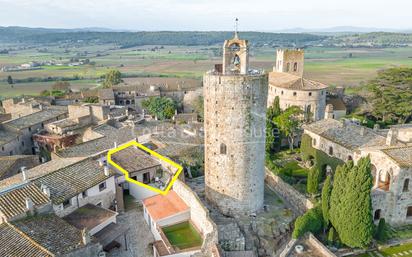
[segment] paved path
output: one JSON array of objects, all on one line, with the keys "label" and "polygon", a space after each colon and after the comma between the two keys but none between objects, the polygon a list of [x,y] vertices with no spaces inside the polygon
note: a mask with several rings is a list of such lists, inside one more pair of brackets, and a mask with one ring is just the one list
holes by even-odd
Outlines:
[{"label": "paved path", "polygon": [[[149,244],[154,242],[154,238],[147,224],[144,219],[143,214],[141,207],[138,207],[133,209],[129,210],[125,213],[118,216],[117,220],[119,224],[127,224],[130,228],[127,237],[128,247],[128,251],[125,251],[124,246],[119,249],[115,249],[108,253],[107,257],[153,257],[153,251]],[[122,240],[119,242],[123,244]]]}]

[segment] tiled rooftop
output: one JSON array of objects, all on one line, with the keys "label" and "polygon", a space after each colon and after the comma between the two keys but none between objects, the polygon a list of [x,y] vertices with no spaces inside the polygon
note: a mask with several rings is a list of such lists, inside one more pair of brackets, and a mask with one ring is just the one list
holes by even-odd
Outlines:
[{"label": "tiled rooftop", "polygon": [[[0,156],[0,178],[4,175],[14,166],[25,166],[28,168],[34,167],[33,166],[38,163],[38,156],[32,155],[14,155],[10,156]],[[29,164],[31,166],[27,167]]]},{"label": "tiled rooftop", "polygon": [[[65,158],[63,159],[55,159],[30,169],[26,170],[26,176],[28,180],[32,180],[40,177],[74,163],[83,159],[85,158]],[[23,183],[23,179],[22,174],[18,174],[8,178],[1,180],[0,181],[0,191],[11,186],[18,184]]]},{"label": "tiled rooftop", "polygon": [[[347,122],[344,126],[342,122],[332,119],[324,119],[305,126],[303,128],[321,136],[331,141],[341,145],[346,148],[354,150],[359,148],[379,146],[384,146],[386,143],[386,138],[383,136],[368,128],[350,123]],[[363,129],[363,136],[361,134]]]},{"label": "tiled rooftop", "polygon": [[21,231],[47,250],[58,256],[72,251],[76,249],[84,247],[81,231],[72,226],[62,219],[53,214],[51,215],[42,216],[38,215],[14,222],[12,224]]},{"label": "tiled rooftop", "polygon": [[179,157],[197,152],[201,152],[203,148],[203,134],[201,131],[195,132],[198,134],[190,134],[193,128],[189,126],[185,132],[185,126],[176,126],[165,131],[161,133],[153,135],[150,139],[159,147],[156,150],[158,153],[172,158]]},{"label": "tiled rooftop", "polygon": [[26,198],[30,198],[32,200],[34,207],[39,206],[46,205],[49,201],[48,196],[41,191],[39,187],[33,184],[29,183],[30,184],[24,184],[16,187],[11,190],[6,190],[0,191],[0,212],[7,218],[11,218],[24,213],[27,211],[26,206]]},{"label": "tiled rooftop", "polygon": [[81,230],[85,228],[89,231],[110,218],[117,215],[117,213],[113,211],[96,206],[91,204],[86,204],[88,205],[83,206],[70,214],[64,217],[64,220],[75,227]]},{"label": "tiled rooftop", "polygon": [[136,138],[134,134],[132,129],[128,127],[118,129],[112,126],[106,124],[102,124],[93,130],[98,133],[104,135],[101,137],[93,140],[87,141],[77,145],[72,146],[58,152],[58,155],[65,158],[70,157],[84,157],[92,155],[101,152],[105,151],[114,147],[114,141],[119,145]]},{"label": "tiled rooftop", "polygon": [[100,100],[114,100],[114,96],[113,89],[109,88],[105,89],[100,89],[98,92],[98,96]]},{"label": "tiled rooftop", "polygon": [[159,195],[153,196],[142,201],[147,210],[153,220],[158,221],[171,216],[184,212],[189,210],[189,208],[186,204],[175,192],[171,190],[168,194],[164,195]]},{"label": "tiled rooftop", "polygon": [[402,167],[412,167],[412,146],[407,146],[409,147],[403,147],[386,149],[382,150],[385,154],[386,154],[396,162]]},{"label": "tiled rooftop", "polygon": [[319,82],[314,81],[297,76],[292,74],[281,72],[272,72],[270,73],[269,74],[269,85],[288,89],[305,90],[319,90],[328,88],[328,86]]},{"label": "tiled rooftop", "polygon": [[68,112],[66,107],[52,107],[54,108],[49,108],[45,110],[33,113],[4,123],[8,126],[18,129],[26,128],[39,123],[52,119]]},{"label": "tiled rooftop", "polygon": [[[98,161],[98,157],[90,157],[45,175],[34,180],[34,183],[39,186],[44,185],[50,189],[51,199],[54,204],[60,204],[82,192],[105,181],[108,177],[104,176],[104,168],[99,165]],[[111,176],[115,174],[114,171],[110,171]]]},{"label": "tiled rooftop", "polygon": [[134,171],[138,171],[150,168],[157,166],[161,166],[159,162],[149,154],[138,148],[134,146],[131,146],[126,148],[115,153],[111,156],[112,160],[123,168],[130,172]]},{"label": "tiled rooftop", "polygon": [[46,249],[41,246],[19,230],[11,224],[7,223],[2,223],[0,226],[0,256],[7,257],[53,257],[54,255]]},{"label": "tiled rooftop", "polygon": [[5,130],[0,126],[0,145],[3,145],[8,143],[16,139],[19,135],[19,133]]}]

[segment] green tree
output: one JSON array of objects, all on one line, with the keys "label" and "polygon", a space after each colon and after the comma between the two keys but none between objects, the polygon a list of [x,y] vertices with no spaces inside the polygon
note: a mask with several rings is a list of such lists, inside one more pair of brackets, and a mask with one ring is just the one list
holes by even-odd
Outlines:
[{"label": "green tree", "polygon": [[329,214],[331,224],[336,230],[342,243],[350,247],[359,247],[364,248],[368,246],[372,239],[373,232],[372,209],[371,195],[372,181],[370,159],[367,157],[359,160],[355,167],[351,160],[342,166],[339,166],[335,172],[333,186],[330,199],[330,207]]},{"label": "green tree", "polygon": [[328,233],[328,237],[327,240],[329,245],[333,245],[335,241],[336,236],[336,232],[334,228],[332,227],[331,227]]},{"label": "green tree", "polygon": [[331,175],[328,175],[323,185],[321,197],[321,203],[323,218],[325,227],[327,227],[329,224],[329,213],[330,203],[330,199],[332,188]]},{"label": "green tree", "polygon": [[116,85],[122,82],[121,76],[123,75],[117,70],[110,70],[104,77],[103,87],[106,88],[110,88],[114,85]]},{"label": "green tree", "polygon": [[386,226],[385,219],[381,218],[379,221],[379,223],[376,231],[375,238],[380,241],[382,241],[386,240]]},{"label": "green tree", "polygon": [[204,100],[203,96],[199,96],[194,102],[193,107],[195,111],[198,115],[199,120],[202,121],[204,120]]},{"label": "green tree", "polygon": [[280,140],[275,133],[277,129],[276,125],[274,121],[275,118],[280,115],[281,111],[279,103],[279,98],[280,97],[276,96],[272,105],[267,109],[266,118],[266,145],[265,143],[266,153],[269,155],[275,151],[276,151],[276,149],[280,147]]},{"label": "green tree", "polygon": [[311,194],[314,194],[318,193],[319,183],[320,171],[317,166],[313,166],[308,173],[307,184],[307,192]]},{"label": "green tree", "polygon": [[303,215],[297,218],[295,222],[294,230],[291,236],[295,239],[301,238],[306,232],[318,233],[322,228],[323,222],[321,209],[318,206],[309,210]]},{"label": "green tree", "polygon": [[412,101],[412,68],[393,68],[381,71],[380,71],[375,79],[368,82],[367,86],[369,90],[368,91],[373,93],[367,95],[367,99],[372,107],[371,114],[384,122],[393,120],[399,123],[404,123],[410,119],[412,115],[412,105],[410,104]]},{"label": "green tree", "polygon": [[150,97],[150,98],[143,101],[142,103],[142,107],[147,110],[151,115],[155,116],[159,119],[161,120],[166,119],[171,119],[174,115],[177,109],[177,103],[173,99],[166,97]]},{"label": "green tree", "polygon": [[14,83],[12,78],[10,75],[7,77],[7,81],[9,85],[12,85]]},{"label": "green tree", "polygon": [[276,124],[284,136],[287,137],[290,149],[293,150],[294,142],[294,140],[301,126],[302,122],[301,116],[302,112],[301,108],[297,106],[290,106],[274,119]]}]

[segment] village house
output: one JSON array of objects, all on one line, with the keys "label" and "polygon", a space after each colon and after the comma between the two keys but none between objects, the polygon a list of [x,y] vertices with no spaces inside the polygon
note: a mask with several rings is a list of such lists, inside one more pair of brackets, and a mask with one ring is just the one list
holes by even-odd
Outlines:
[{"label": "village house", "polygon": [[5,156],[5,155],[28,154],[36,154],[36,149],[33,143],[32,135],[37,132],[43,129],[48,123],[65,118],[67,115],[67,108],[63,107],[48,107],[48,108],[34,113],[4,122],[0,126],[0,133],[1,137],[0,142],[0,155]]},{"label": "village house", "polygon": [[76,228],[57,216],[52,214],[47,215],[39,215],[13,222],[0,224],[0,256],[38,257],[68,257],[83,256],[98,257],[102,251],[102,247],[99,242],[91,241],[91,237],[84,232]]},{"label": "village house", "polygon": [[[161,163],[149,154],[134,146],[130,146],[111,155],[111,160],[127,171],[129,178],[147,185],[163,190],[167,185],[171,176],[167,170],[163,169]],[[120,186],[137,200],[142,200],[146,198],[158,194],[153,191],[136,184],[124,181],[124,179],[118,178],[118,182],[122,182]]]},{"label": "village house", "polygon": [[[304,136],[310,136],[311,146],[315,149],[323,152],[332,158],[336,158],[344,162],[351,160],[357,161],[362,157],[370,156],[372,166],[371,170],[373,178],[372,198],[373,212],[373,217],[376,222],[382,217],[391,225],[412,224],[412,194],[410,182],[412,178],[412,125],[401,125],[393,126],[389,129],[380,129],[376,127],[372,129],[358,125],[346,120],[340,121],[332,119],[324,119],[304,127]],[[322,168],[324,172],[333,172],[332,165],[325,164]]]},{"label": "village house", "polygon": [[22,169],[29,169],[36,166],[40,164],[40,161],[38,156],[32,155],[14,155],[10,156],[0,156],[0,180],[10,177],[22,171]]},{"label": "village house", "polygon": [[36,147],[47,149],[45,150],[55,152],[60,149],[73,145],[78,141],[85,129],[91,126],[96,125],[108,119],[110,110],[108,106],[104,106],[91,104],[84,104],[80,105],[68,105],[68,117],[64,119],[52,122],[44,126],[44,129],[35,134],[33,137]]}]

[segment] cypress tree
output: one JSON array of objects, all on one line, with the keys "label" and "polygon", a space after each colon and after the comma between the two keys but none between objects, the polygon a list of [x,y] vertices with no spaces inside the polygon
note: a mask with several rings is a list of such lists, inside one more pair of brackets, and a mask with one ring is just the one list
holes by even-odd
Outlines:
[{"label": "cypress tree", "polygon": [[320,174],[318,167],[316,165],[309,171],[307,181],[307,192],[311,194],[315,194],[318,193],[319,182],[319,178]]},{"label": "cypress tree", "polygon": [[330,208],[329,213],[330,222],[336,230],[342,243],[350,247],[359,247],[364,248],[368,246],[372,239],[373,232],[372,209],[371,195],[372,181],[370,166],[370,159],[368,157],[359,159],[357,166],[354,166],[351,160],[343,166],[337,168],[334,178],[334,182],[330,199]]},{"label": "cypress tree", "polygon": [[332,188],[331,179],[331,175],[328,175],[324,183],[322,190],[321,201],[322,213],[323,215],[324,225],[326,228],[329,224],[329,215],[330,201],[330,197]]}]

